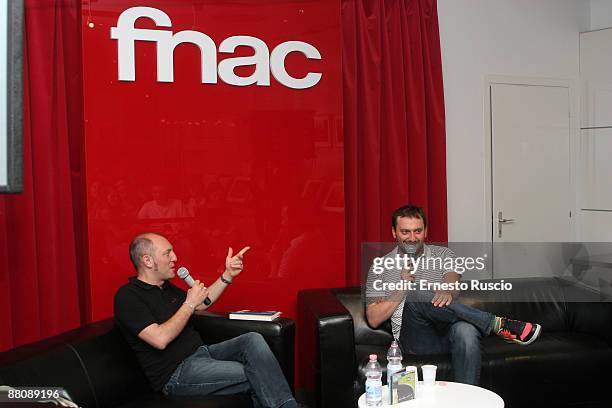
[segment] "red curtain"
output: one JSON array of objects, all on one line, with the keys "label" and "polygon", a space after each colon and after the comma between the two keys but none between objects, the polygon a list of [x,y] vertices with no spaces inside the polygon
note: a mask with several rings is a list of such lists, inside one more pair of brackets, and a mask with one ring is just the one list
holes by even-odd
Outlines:
[{"label": "red curtain", "polygon": [[79,327],[81,323],[82,294],[77,273],[77,233],[83,227],[83,223],[76,224],[75,207],[81,212],[80,199],[73,203],[73,196],[80,197],[80,158],[78,154],[82,145],[82,126],[80,78],[80,43],[78,2],[74,0],[25,0],[24,56],[24,121],[23,136],[24,158],[24,190],[22,194],[0,196],[0,308],[3,312],[3,322],[0,331],[0,351]]},{"label": "red curtain", "polygon": [[429,219],[428,237],[430,241],[447,241],[447,229],[445,128],[442,71],[436,0],[342,0],[344,123],[345,147],[345,175],[347,286],[358,285],[362,279],[360,256],[361,242],[385,242],[391,239],[390,215],[395,208],[408,203],[424,207]]}]

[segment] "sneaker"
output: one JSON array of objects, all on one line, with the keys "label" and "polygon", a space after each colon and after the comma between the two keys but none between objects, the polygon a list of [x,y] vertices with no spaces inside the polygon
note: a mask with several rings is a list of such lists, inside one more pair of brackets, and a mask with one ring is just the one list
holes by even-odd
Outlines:
[{"label": "sneaker", "polygon": [[538,324],[534,324],[527,322],[505,318],[501,318],[501,323],[497,335],[505,339],[506,341],[515,343],[524,346],[533,343],[538,337],[541,331],[541,326]]}]

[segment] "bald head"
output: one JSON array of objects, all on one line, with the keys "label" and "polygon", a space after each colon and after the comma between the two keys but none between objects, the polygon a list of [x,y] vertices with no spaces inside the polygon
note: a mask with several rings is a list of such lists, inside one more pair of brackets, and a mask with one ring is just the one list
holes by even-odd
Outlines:
[{"label": "bald head", "polygon": [[142,257],[145,255],[153,256],[155,249],[155,245],[154,241],[162,236],[155,233],[144,233],[135,237],[131,242],[129,248],[129,253],[131,261],[137,271],[139,270],[142,265]]}]

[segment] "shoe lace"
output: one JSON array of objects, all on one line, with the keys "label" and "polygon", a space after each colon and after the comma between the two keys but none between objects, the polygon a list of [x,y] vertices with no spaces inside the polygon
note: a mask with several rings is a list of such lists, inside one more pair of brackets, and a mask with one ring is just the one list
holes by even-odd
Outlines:
[{"label": "shoe lace", "polygon": [[511,334],[516,338],[522,331],[524,327],[524,322],[523,322],[517,320],[509,319],[505,318],[502,322],[501,332],[507,331]]},{"label": "shoe lace", "polygon": [[505,329],[503,329],[499,331],[499,336],[506,339],[510,339],[511,340],[516,339],[516,335],[512,334],[509,330]]}]

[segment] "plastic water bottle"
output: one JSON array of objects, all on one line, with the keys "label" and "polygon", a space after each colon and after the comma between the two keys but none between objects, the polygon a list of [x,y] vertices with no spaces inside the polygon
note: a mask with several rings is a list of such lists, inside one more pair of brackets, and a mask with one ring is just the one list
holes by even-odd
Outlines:
[{"label": "plastic water bottle", "polygon": [[393,340],[387,354],[388,365],[387,366],[387,380],[388,392],[389,397],[388,399],[390,405],[393,400],[392,397],[391,380],[391,376],[396,373],[402,371],[402,354],[397,341]]},{"label": "plastic water bottle", "polygon": [[377,356],[374,354],[369,355],[369,361],[366,367],[366,381],[365,385],[366,395],[366,407],[380,407],[382,404],[382,370],[380,365],[377,360]]}]

